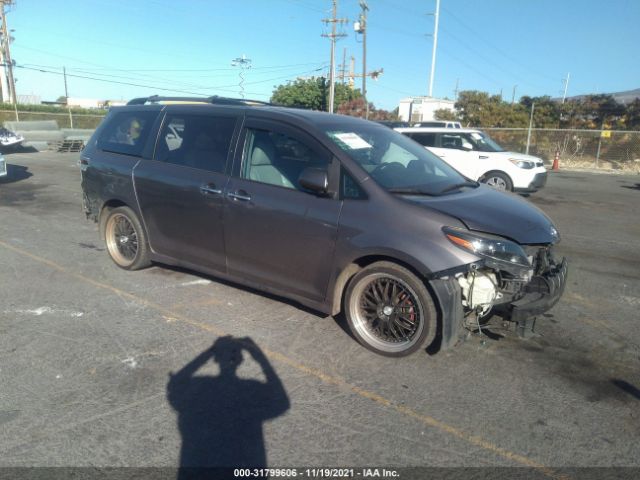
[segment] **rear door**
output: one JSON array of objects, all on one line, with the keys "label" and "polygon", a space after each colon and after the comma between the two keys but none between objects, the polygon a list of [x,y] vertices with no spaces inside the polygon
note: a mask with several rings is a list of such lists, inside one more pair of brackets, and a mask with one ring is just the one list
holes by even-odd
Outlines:
[{"label": "rear door", "polygon": [[335,193],[339,169],[338,161],[316,140],[301,130],[287,125],[265,120],[248,119],[241,135],[242,150],[238,149],[232,177],[229,182],[225,212],[225,241],[229,273],[275,288],[318,301],[324,300],[332,266],[341,203],[335,194],[321,196],[304,190],[298,183],[299,174],[306,168],[324,169],[329,173],[329,190]]},{"label": "rear door", "polygon": [[232,147],[238,121],[238,114],[224,112],[206,113],[196,113],[178,110],[169,110],[165,118],[157,142],[153,160],[142,160],[134,170],[134,178],[137,196],[152,250],[156,253],[224,272],[226,268],[224,245],[223,212],[224,198],[223,193],[229,177],[228,169],[233,153]]}]

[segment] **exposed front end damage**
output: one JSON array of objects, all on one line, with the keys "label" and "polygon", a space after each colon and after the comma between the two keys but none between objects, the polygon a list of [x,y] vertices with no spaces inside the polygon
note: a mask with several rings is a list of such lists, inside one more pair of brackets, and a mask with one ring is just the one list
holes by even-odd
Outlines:
[{"label": "exposed front end damage", "polygon": [[440,301],[443,319],[442,334],[442,348],[448,348],[456,344],[462,337],[466,330],[482,330],[482,319],[493,313],[498,314],[505,320],[514,322],[519,336],[525,337],[533,331],[537,316],[547,311],[555,305],[563,294],[567,278],[568,268],[566,259],[559,260],[555,257],[553,245],[521,245],[522,252],[526,255],[526,261],[512,262],[487,258],[465,266],[456,272],[447,272],[431,280],[430,284]]}]

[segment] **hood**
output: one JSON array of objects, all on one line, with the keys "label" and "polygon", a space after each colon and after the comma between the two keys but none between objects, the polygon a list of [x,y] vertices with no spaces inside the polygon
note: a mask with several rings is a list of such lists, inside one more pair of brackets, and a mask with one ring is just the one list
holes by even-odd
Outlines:
[{"label": "hood", "polygon": [[519,196],[514,194],[498,191],[486,185],[480,185],[479,187],[437,197],[415,196],[404,196],[407,200],[457,218],[461,221],[471,230],[488,233],[510,238],[521,244],[545,244],[557,242],[559,238],[552,221],[539,209]]}]

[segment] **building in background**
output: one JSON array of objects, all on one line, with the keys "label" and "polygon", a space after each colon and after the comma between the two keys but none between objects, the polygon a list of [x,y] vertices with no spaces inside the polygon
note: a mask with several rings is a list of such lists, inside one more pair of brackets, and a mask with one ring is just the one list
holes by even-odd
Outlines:
[{"label": "building in background", "polygon": [[17,95],[17,102],[18,104],[27,105],[39,105],[42,103],[41,96],[39,95]]},{"label": "building in background", "polygon": [[454,100],[440,99],[429,97],[408,97],[400,100],[398,114],[400,120],[414,123],[435,120],[435,111],[441,109],[446,109],[451,111],[455,111],[454,107],[455,103]]}]

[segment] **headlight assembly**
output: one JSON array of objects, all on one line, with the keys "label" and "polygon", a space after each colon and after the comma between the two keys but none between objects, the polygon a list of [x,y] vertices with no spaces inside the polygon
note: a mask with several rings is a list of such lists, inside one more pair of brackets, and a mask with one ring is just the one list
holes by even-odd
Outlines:
[{"label": "headlight assembly", "polygon": [[510,158],[509,161],[519,168],[526,169],[532,169],[536,166],[534,161],[526,160],[515,158]]},{"label": "headlight assembly", "polygon": [[523,248],[514,242],[500,237],[477,233],[457,228],[447,227],[443,227],[443,231],[449,241],[458,247],[479,256],[501,263],[519,267],[530,268],[531,264]]}]

